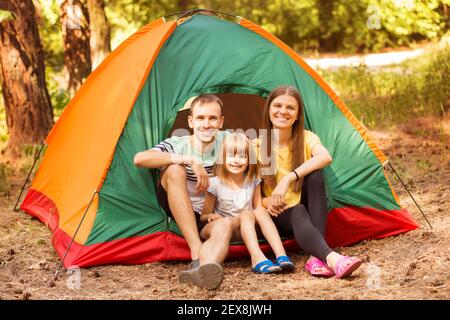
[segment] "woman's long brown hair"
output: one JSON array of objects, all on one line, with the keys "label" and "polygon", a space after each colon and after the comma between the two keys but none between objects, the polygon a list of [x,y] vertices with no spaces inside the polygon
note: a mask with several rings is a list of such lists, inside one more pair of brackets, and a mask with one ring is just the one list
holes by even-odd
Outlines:
[{"label": "woman's long brown hair", "polygon": [[[270,94],[266,101],[263,119],[264,122],[262,128],[266,129],[261,139],[260,154],[263,155],[263,160],[260,166],[266,169],[274,165],[274,159],[272,156],[272,133],[273,125],[270,119],[270,106],[273,100],[279,96],[284,95],[288,95],[292,97],[296,100],[299,107],[297,120],[294,123],[292,127],[292,136],[289,145],[289,150],[291,154],[291,170],[295,169],[304,163],[304,118],[303,113],[304,107],[302,99],[299,91],[293,87],[287,85],[283,85],[274,89]],[[262,174],[263,181],[273,190],[277,185],[275,173],[266,175]],[[293,192],[299,192],[302,184],[303,179],[302,176],[299,180],[294,182],[292,188]]]}]

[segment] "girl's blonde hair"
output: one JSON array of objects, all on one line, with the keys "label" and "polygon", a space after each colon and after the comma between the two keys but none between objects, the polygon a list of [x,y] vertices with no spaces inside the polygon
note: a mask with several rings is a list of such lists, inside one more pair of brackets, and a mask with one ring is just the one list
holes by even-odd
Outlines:
[{"label": "girl's blonde hair", "polygon": [[248,137],[241,133],[233,133],[226,136],[222,144],[214,166],[214,175],[227,184],[229,184],[229,174],[226,168],[226,160],[227,152],[234,155],[239,154],[243,154],[247,159],[247,167],[244,173],[244,184],[251,182],[257,176],[258,172],[258,165],[256,160],[256,156],[253,148]]}]

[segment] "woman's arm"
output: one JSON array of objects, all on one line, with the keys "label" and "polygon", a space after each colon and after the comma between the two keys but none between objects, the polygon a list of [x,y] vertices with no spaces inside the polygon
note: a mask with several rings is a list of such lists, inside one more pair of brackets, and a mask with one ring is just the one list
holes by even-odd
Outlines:
[{"label": "woman's arm", "polygon": [[[297,174],[301,177],[305,176],[316,170],[322,169],[332,163],[332,159],[328,151],[324,146],[320,144],[316,144],[311,151],[312,157],[301,165],[295,169],[294,169]],[[290,173],[289,175],[293,176],[292,182],[297,179],[294,173]]]},{"label": "woman's arm", "polygon": [[[327,150],[323,145],[317,144],[312,149],[312,157],[306,161],[298,167],[293,170],[297,173],[299,177],[303,177],[307,175],[316,170],[321,169],[329,165],[333,161]],[[282,193],[284,196],[287,191],[289,184],[295,181],[297,177],[293,172],[291,172],[283,177],[275,189],[273,193]]]},{"label": "woman's arm", "polygon": [[[298,167],[292,170],[296,172],[299,177],[303,177],[316,170],[322,169],[327,166],[331,163],[332,159],[328,152],[326,148],[320,144],[316,144],[311,150],[312,156],[310,159],[306,161]],[[290,184],[296,180],[297,176],[292,171],[281,179],[271,194],[271,198],[267,200],[267,207],[270,213],[280,213],[284,210],[285,206],[284,198],[288,190]]]}]

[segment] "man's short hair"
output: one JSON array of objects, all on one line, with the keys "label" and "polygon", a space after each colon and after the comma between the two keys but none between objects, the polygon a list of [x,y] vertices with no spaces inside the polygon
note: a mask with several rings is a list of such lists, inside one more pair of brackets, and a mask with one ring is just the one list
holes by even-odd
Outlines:
[{"label": "man's short hair", "polygon": [[221,99],[215,95],[211,94],[202,94],[198,96],[191,102],[190,109],[190,113],[191,117],[193,115],[193,111],[196,104],[213,103],[215,102],[219,104],[221,112],[222,115],[223,113],[223,103]]}]

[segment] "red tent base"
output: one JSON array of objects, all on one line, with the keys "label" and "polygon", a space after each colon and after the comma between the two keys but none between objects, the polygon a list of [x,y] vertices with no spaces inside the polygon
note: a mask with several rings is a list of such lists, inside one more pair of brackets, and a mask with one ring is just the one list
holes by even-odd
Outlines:
[{"label": "red tent base", "polygon": [[[183,238],[171,232],[166,231],[147,235],[121,239],[85,246],[73,242],[63,264],[67,268],[72,266],[83,267],[110,264],[140,264],[153,262],[174,260],[187,261],[191,259],[190,252],[186,242]],[[326,239],[331,248],[351,245],[367,239],[380,239],[417,229],[419,226],[405,209],[397,210],[377,210],[372,208],[350,207],[334,208],[330,213],[327,222]],[[21,209],[38,218],[53,231],[52,243],[61,259],[64,255],[72,239],[58,227],[58,212],[50,199],[38,192],[30,190],[22,204]],[[228,259],[235,259],[247,257],[248,251],[244,245],[230,245]],[[299,249],[294,239],[284,240],[285,250],[295,250]],[[261,243],[262,252],[272,251],[267,243]]]}]

